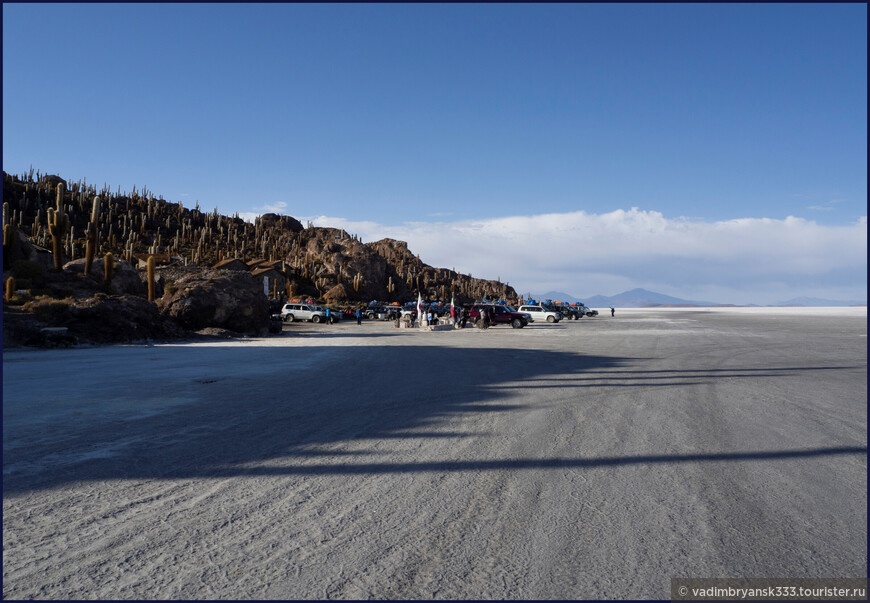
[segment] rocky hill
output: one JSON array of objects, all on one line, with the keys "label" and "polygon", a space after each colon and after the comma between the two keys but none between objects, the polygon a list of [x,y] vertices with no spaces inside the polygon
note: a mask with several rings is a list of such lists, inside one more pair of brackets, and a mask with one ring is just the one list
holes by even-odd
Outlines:
[{"label": "rocky hill", "polygon": [[[85,181],[67,182],[57,176],[30,173],[21,175],[3,174],[3,226],[13,225],[37,247],[51,250],[65,261],[84,257],[90,237],[96,258],[109,252],[133,265],[150,254],[172,262],[209,268],[223,260],[238,259],[246,263],[262,259],[281,275],[282,289],[270,291],[273,296],[309,296],[330,301],[366,302],[370,300],[405,301],[415,300],[419,291],[425,299],[466,302],[482,297],[514,300],[518,297],[512,287],[498,281],[475,278],[426,264],[401,241],[389,239],[366,243],[343,230],[305,226],[292,217],[265,213],[252,224],[239,218],[201,210],[198,204],[192,208],[166,201],[147,190],[127,192],[113,191],[107,186],[99,190]],[[56,226],[51,221],[65,214],[67,222]],[[8,266],[4,258],[4,276]]]}]

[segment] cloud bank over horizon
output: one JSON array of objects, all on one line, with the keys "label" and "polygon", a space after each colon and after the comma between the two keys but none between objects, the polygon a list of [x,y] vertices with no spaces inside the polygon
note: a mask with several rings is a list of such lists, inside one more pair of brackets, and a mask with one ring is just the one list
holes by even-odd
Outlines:
[{"label": "cloud bank over horizon", "polygon": [[640,287],[687,299],[739,304],[774,303],[801,296],[866,301],[867,216],[845,226],[821,225],[805,218],[744,218],[712,222],[683,218],[666,218],[661,212],[633,209],[597,214],[582,211],[447,222],[406,222],[396,226],[329,216],[303,217],[316,226],[340,228],[369,242],[389,237],[403,241],[429,265],[449,268],[481,278],[500,278],[522,293],[558,290],[580,297],[598,294],[610,295]]}]

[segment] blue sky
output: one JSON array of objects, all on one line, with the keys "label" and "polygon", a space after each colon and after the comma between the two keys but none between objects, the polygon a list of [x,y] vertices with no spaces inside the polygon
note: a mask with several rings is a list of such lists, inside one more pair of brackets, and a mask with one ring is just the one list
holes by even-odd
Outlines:
[{"label": "blue sky", "polygon": [[340,226],[369,240],[387,236],[404,239],[426,262],[489,278],[501,277],[522,291],[562,290],[577,296],[612,294],[638,286],[682,297],[737,303],[770,303],[802,295],[866,300],[867,16],[864,4],[647,4],[461,5],[3,4],[3,170],[20,174],[29,168],[126,190],[144,185],[167,200],[249,217],[272,210],[326,226]]}]

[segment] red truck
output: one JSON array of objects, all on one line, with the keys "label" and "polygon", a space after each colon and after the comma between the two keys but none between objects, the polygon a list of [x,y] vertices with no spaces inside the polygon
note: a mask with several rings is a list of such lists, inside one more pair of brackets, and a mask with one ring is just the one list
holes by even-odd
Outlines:
[{"label": "red truck", "polygon": [[529,324],[525,314],[512,311],[506,307],[498,304],[475,304],[470,308],[468,320],[476,326],[477,326],[480,319],[480,312],[482,308],[486,308],[490,313],[491,324],[509,324],[514,328],[522,328]]}]

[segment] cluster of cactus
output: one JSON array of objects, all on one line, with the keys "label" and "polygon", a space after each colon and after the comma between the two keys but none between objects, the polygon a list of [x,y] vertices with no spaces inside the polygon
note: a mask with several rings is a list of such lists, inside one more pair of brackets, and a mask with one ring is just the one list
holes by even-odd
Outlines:
[{"label": "cluster of cactus", "polygon": [[[473,278],[445,269],[437,270],[423,264],[419,256],[409,252],[406,245],[395,245],[388,241],[364,244],[359,237],[340,230],[316,228],[309,223],[305,229],[293,231],[257,218],[251,224],[237,217],[201,211],[199,204],[187,209],[180,203],[169,203],[149,192],[146,186],[129,194],[105,186],[99,190],[82,180],[65,187],[31,172],[19,178],[4,173],[4,196],[12,207],[4,207],[4,224],[18,225],[37,244],[45,246],[50,236],[57,269],[62,266],[64,253],[71,257],[84,256],[88,272],[93,258],[108,252],[131,263],[141,254],[168,254],[197,265],[210,266],[223,258],[286,260],[286,280],[297,279],[298,287],[319,287],[323,290],[353,277],[353,291],[360,295],[372,295],[371,285],[363,287],[368,265],[372,266],[372,274],[392,275],[391,279],[381,280],[380,290],[395,297],[410,296],[412,291],[421,291],[430,298],[445,297],[447,284],[459,295],[472,296]],[[500,283],[488,290],[508,291]],[[480,290],[484,284],[474,284],[474,291]],[[56,207],[46,212],[52,200]],[[359,258],[348,262],[347,256]]]}]

